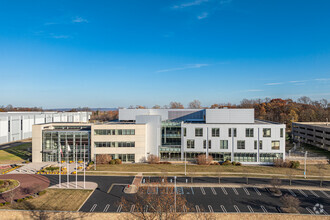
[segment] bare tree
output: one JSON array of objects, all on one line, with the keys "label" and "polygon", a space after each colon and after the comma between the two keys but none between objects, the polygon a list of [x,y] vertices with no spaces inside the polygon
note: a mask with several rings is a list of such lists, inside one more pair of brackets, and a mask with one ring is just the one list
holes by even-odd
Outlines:
[{"label": "bare tree", "polygon": [[204,154],[200,154],[200,156],[199,154],[197,158],[196,161],[197,159],[197,164],[200,165],[211,165],[209,164],[213,161],[213,157],[209,155],[208,157]]},{"label": "bare tree", "polygon": [[272,186],[272,188],[270,190],[276,195],[282,195],[281,190],[280,192],[279,186],[280,186],[282,182],[281,179],[279,179],[276,175],[275,178],[274,176],[270,182]]},{"label": "bare tree", "polygon": [[170,109],[184,109],[184,106],[179,102],[170,102]]},{"label": "bare tree", "polygon": [[282,202],[283,206],[282,210],[289,213],[297,213],[300,211],[298,211],[300,204],[300,203],[299,199],[290,195],[286,194],[280,198],[281,202]]},{"label": "bare tree", "polygon": [[122,210],[128,212],[131,217],[138,219],[148,220],[159,219],[168,219],[173,220],[178,219],[184,215],[190,210],[190,205],[188,205],[186,198],[182,194],[178,194],[175,189],[173,185],[168,183],[166,178],[164,181],[149,183],[148,186],[140,186],[138,190],[133,199],[127,199],[123,197],[121,200],[120,205],[122,205]]},{"label": "bare tree", "polygon": [[291,168],[287,170],[287,175],[289,179],[289,183],[291,187],[292,184],[293,174],[294,172]]},{"label": "bare tree", "polygon": [[150,164],[158,164],[160,162],[160,158],[158,156],[151,154],[150,154],[147,159],[147,162]]},{"label": "bare tree", "polygon": [[320,180],[320,186],[321,188],[323,184],[324,174],[323,170],[326,169],[324,164],[320,162],[316,164],[316,168],[317,167]]},{"label": "bare tree", "polygon": [[199,100],[195,100],[191,102],[190,102],[188,106],[190,109],[201,109],[202,107],[201,106],[201,102]]},{"label": "bare tree", "polygon": [[155,105],[151,108],[155,109],[159,109],[162,108],[158,105]]},{"label": "bare tree", "polygon": [[299,100],[296,100],[300,103],[305,104],[311,104],[312,100],[308,97],[307,96],[303,96],[297,99]]},{"label": "bare tree", "polygon": [[110,160],[111,162],[112,157],[108,154],[99,154],[97,155],[96,156],[96,160],[97,164],[109,164]]}]

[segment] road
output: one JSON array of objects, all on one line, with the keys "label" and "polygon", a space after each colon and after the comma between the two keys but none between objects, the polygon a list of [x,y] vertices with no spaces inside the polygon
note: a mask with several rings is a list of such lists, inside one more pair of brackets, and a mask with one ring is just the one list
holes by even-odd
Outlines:
[{"label": "road", "polygon": [[[184,195],[188,202],[191,212],[234,212],[277,213],[281,212],[280,208],[281,204],[279,197],[275,197],[270,193],[268,188],[264,188],[244,187],[240,188],[222,187],[177,187],[177,193]],[[123,209],[120,204],[121,197],[124,197],[129,200],[134,200],[134,195],[128,195],[123,192],[125,185],[132,183],[134,177],[98,176],[86,176],[86,181],[96,182],[98,187],[82,207],[79,211],[88,212],[121,212]],[[322,204],[324,209],[323,215],[330,213],[330,191],[286,189],[281,189],[282,193],[291,195],[298,198],[301,203],[301,208],[300,212],[303,214],[316,214],[313,209],[316,204]],[[291,183],[303,186],[318,186],[320,181],[304,180],[296,180]],[[202,177],[192,179],[194,183],[216,183],[218,178]],[[246,178],[221,178],[221,183],[246,183]],[[249,178],[249,184],[267,184],[271,180],[267,179]],[[52,175],[47,175],[52,185],[58,184],[58,176]],[[148,192],[156,195],[159,190],[149,187]],[[189,178],[180,177],[177,182],[183,182],[190,181]],[[74,181],[76,176],[70,175],[70,181]],[[150,177],[150,181],[155,181],[159,178],[154,177]],[[323,183],[329,188],[330,182],[327,181]],[[62,182],[66,182],[66,176],[62,176]],[[78,180],[81,181],[83,177],[78,175]],[[173,177],[168,177],[170,182]],[[143,178],[149,181],[149,177]],[[287,183],[285,179],[282,183]]]}]

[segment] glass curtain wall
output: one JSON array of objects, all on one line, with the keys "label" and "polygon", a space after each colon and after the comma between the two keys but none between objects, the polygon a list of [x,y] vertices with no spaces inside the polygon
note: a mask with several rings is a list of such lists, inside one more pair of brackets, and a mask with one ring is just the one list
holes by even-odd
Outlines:
[{"label": "glass curtain wall", "polygon": [[[44,162],[59,162],[61,156],[61,161],[73,161],[77,160],[79,161],[83,161],[84,157],[87,162],[90,158],[90,131],[43,131],[43,153],[42,151],[43,158],[42,158]],[[61,150],[58,148],[61,147]]]},{"label": "glass curtain wall", "polygon": [[162,123],[162,138],[161,143],[162,145],[160,149],[160,158],[164,160],[180,160],[181,158],[181,122],[167,121],[163,122]]}]

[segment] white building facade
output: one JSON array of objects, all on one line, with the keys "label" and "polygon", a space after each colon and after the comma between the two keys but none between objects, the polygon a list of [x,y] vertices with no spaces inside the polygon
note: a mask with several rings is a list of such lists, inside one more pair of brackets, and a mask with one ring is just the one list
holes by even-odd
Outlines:
[{"label": "white building facade", "polygon": [[[66,124],[66,132],[85,132],[89,134],[88,141],[88,159],[94,160],[98,154],[110,154],[113,158],[122,160],[126,162],[142,162],[150,155],[157,155],[163,160],[194,160],[200,154],[212,156],[215,161],[223,161],[227,160],[251,164],[270,164],[276,159],[285,159],[285,125],[276,123],[254,120],[254,109],[119,109],[119,121],[99,124],[91,124],[87,127],[79,128],[70,123]],[[56,158],[56,155],[51,156],[47,154],[58,154],[58,147],[51,146],[53,136],[59,139],[55,146],[61,146],[60,139],[63,135],[62,152],[65,152],[67,144],[71,149],[75,149],[75,134],[64,134],[56,123],[52,123],[47,126],[34,126],[36,131],[33,140],[33,148],[38,149],[35,153],[38,162],[43,158]],[[78,155],[83,146],[78,140],[76,148]],[[56,132],[59,134],[49,135],[49,133]],[[47,134],[50,141],[46,137],[42,134]],[[53,151],[45,151],[46,148]]]}]

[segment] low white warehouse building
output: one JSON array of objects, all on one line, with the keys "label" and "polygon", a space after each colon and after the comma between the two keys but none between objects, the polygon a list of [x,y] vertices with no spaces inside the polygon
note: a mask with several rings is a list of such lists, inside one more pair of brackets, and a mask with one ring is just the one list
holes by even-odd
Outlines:
[{"label": "low white warehouse building", "polygon": [[40,124],[58,122],[88,122],[90,118],[91,112],[0,112],[0,144],[30,138],[32,137],[32,125],[36,124]]}]

